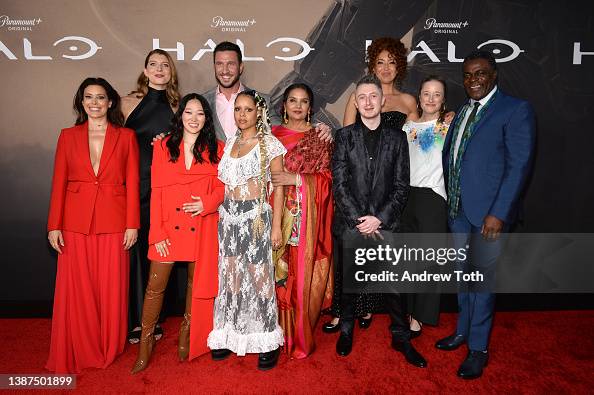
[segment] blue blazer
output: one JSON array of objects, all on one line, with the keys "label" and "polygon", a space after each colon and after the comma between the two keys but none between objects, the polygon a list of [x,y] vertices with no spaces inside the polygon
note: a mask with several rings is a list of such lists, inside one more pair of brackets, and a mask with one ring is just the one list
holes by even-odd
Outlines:
[{"label": "blue blazer", "polygon": [[[492,215],[508,224],[514,223],[517,213],[518,201],[531,168],[535,142],[535,118],[533,108],[527,101],[506,95],[498,88],[492,102],[476,125],[461,159],[460,178],[460,203],[469,221],[475,226],[480,227],[487,215]],[[448,187],[449,161],[449,154],[452,143],[453,133],[448,133],[443,148],[443,164],[445,183]],[[460,108],[451,124],[455,126],[462,114]]]}]

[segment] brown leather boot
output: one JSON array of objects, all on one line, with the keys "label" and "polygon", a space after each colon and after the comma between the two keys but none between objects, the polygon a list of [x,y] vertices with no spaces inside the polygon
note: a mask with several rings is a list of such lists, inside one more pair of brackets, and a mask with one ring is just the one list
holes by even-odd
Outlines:
[{"label": "brown leather boot", "polygon": [[193,282],[195,263],[191,261],[188,265],[188,276],[187,280],[186,303],[184,317],[179,330],[178,347],[178,356],[180,362],[188,359],[189,353],[190,331],[191,313]]},{"label": "brown leather boot", "polygon": [[153,349],[155,343],[154,330],[156,324],[160,313],[164,297],[164,293],[169,277],[170,272],[173,265],[168,263],[161,263],[152,261],[150,270],[149,279],[145,293],[141,325],[142,330],[140,338],[140,345],[138,357],[131,371],[133,375],[147,368]]}]

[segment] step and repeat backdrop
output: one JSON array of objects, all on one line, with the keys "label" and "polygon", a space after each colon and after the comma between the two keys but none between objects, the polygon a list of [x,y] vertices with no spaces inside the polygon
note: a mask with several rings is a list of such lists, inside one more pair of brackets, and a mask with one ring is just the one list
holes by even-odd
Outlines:
[{"label": "step and repeat backdrop", "polygon": [[408,75],[401,89],[414,94],[421,79],[428,74],[441,74],[448,82],[448,106],[454,110],[466,99],[462,85],[462,58],[476,47],[493,52],[499,64],[499,87],[511,94],[529,100],[536,109],[538,125],[537,153],[534,171],[524,200],[523,221],[518,230],[528,232],[591,232],[594,227],[594,126],[594,7],[590,2],[462,0],[387,1],[363,0],[244,1],[240,0],[195,1],[181,0],[166,4],[160,1],[72,0],[7,0],[0,2],[0,218],[0,233],[5,256],[0,277],[0,301],[8,303],[52,301],[56,261],[47,244],[45,229],[55,146],[60,129],[74,124],[72,100],[79,83],[87,76],[104,76],[123,96],[133,90],[147,53],[156,47],[169,51],[176,63],[182,93],[204,92],[215,85],[211,53],[217,43],[225,40],[237,43],[243,49],[245,65],[242,81],[247,85],[277,97],[291,81],[304,81],[314,88],[317,109],[326,122],[338,127],[354,82],[365,73],[365,46],[376,37],[389,36],[400,38],[410,50]]}]

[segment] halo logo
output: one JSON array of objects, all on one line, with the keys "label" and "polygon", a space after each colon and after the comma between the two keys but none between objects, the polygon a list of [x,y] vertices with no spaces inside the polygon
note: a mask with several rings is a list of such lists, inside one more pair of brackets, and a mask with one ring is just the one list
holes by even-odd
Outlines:
[{"label": "halo logo", "polygon": [[[297,38],[289,37],[279,37],[268,42],[265,46],[267,48],[277,44],[284,43],[279,50],[288,56],[283,56],[275,55],[274,58],[283,61],[294,61],[305,58],[314,48],[310,46],[307,42]],[[168,48],[162,46],[159,38],[153,38],[153,49],[159,48],[163,50],[176,53],[176,60],[185,60],[186,52],[184,43],[180,42],[176,42],[176,46]],[[200,60],[205,54],[214,52],[216,44],[214,40],[209,38],[204,44],[204,47],[199,49],[192,57],[191,60],[196,61]],[[240,48],[243,55],[243,61],[265,61],[266,59],[261,56],[248,56],[244,43],[239,39],[235,39],[236,43]],[[298,48],[301,51],[293,56],[288,53],[292,51],[291,45]]]},{"label": "halo logo", "polygon": [[[87,59],[95,55],[102,47],[98,46],[96,42],[88,38],[80,36],[67,36],[57,40],[53,43],[53,47],[69,42],[70,44],[67,48],[70,53],[62,52],[61,57],[64,58],[74,60],[80,60]],[[51,60],[54,58],[50,55],[33,55],[33,46],[31,42],[28,38],[23,38],[23,55],[26,60]],[[0,40],[0,52],[4,54],[9,60],[18,60],[18,59],[14,52],[10,49]],[[87,52],[80,53],[80,52],[85,51]]]}]

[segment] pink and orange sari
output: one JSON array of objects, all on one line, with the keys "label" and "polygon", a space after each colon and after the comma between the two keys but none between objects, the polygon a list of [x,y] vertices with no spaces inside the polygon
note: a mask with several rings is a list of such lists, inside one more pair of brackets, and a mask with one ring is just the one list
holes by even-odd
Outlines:
[{"label": "pink and orange sari", "polygon": [[331,305],[333,289],[332,266],[332,245],[331,228],[333,213],[333,205],[330,164],[332,147],[331,143],[322,142],[315,131],[301,132],[290,130],[281,125],[273,128],[273,135],[278,138],[288,151],[284,163],[286,171],[299,174],[302,181],[301,185],[285,187],[285,204],[283,216],[283,247],[274,252],[275,274],[277,285],[276,290],[279,307],[279,320],[285,336],[285,352],[293,358],[306,358],[315,348],[313,333],[321,311]]}]

